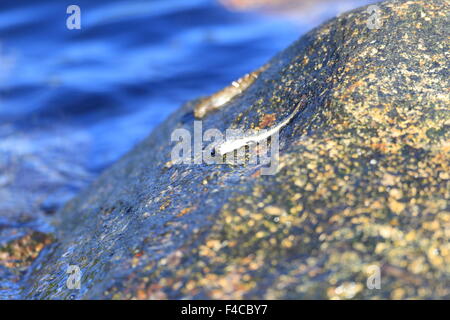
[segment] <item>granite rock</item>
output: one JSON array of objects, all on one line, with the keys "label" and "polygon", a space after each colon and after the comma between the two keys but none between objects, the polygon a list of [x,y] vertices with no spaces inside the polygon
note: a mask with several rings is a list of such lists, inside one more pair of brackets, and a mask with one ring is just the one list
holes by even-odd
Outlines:
[{"label": "granite rock", "polygon": [[[450,3],[446,0],[401,0],[378,3],[380,25],[373,29],[373,15],[364,7],[342,15],[313,30],[272,59],[252,83],[202,119],[203,129],[216,128],[224,133],[227,128],[259,129],[274,125],[290,114],[304,97],[304,108],[279,132],[280,152],[278,171],[273,175],[261,175],[261,164],[228,165],[176,164],[171,161],[171,133],[178,128],[193,130],[197,100],[187,103],[174,113],[147,138],[105,172],[89,187],[57,213],[56,238],[36,259],[23,285],[23,297],[33,299],[151,299],[212,298],[217,299],[268,298],[305,299],[450,298],[450,207],[450,91],[449,58]],[[82,272],[80,290],[67,289],[69,265],[77,265]],[[375,278],[380,273],[380,288],[367,288]]]}]

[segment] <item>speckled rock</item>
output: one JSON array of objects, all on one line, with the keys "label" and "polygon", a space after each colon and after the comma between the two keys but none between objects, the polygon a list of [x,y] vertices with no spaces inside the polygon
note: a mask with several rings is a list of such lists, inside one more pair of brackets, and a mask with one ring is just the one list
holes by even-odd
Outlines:
[{"label": "speckled rock", "polygon": [[[450,3],[446,0],[386,1],[379,4],[381,24],[379,29],[368,28],[370,15],[364,7],[332,20],[307,34],[272,60],[251,85],[203,118],[203,129],[216,128],[224,132],[228,127],[257,129],[275,123],[292,112],[302,98],[306,97],[306,105],[280,133],[280,165],[275,176],[261,175],[261,165],[194,165],[172,164],[170,156],[174,144],[170,140],[172,130],[183,127],[193,131],[195,101],[186,104],[61,211],[58,215],[56,240],[36,260],[23,288],[25,298],[90,298],[139,299],[162,298],[289,298],[342,298],[450,298],[450,129],[449,32]],[[68,265],[78,265],[82,273],[80,290],[71,290],[66,287]],[[369,289],[366,285],[376,270],[381,272],[380,288]]]}]

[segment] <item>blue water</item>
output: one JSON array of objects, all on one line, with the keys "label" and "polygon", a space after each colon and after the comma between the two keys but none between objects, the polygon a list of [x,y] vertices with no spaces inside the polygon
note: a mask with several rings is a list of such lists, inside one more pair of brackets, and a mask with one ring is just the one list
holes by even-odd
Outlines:
[{"label": "blue water", "polygon": [[[121,1],[89,0],[64,1],[0,0],[0,217],[17,220],[17,216],[28,218],[45,213],[53,214],[57,208],[89,183],[104,169],[148,135],[150,131],[183,103],[199,96],[211,94],[242,75],[257,68],[304,33],[324,20],[336,14],[334,7],[314,19],[287,19],[283,16],[229,11],[214,0],[135,0]],[[81,9],[81,30],[69,30],[66,26],[66,7],[76,3]]]}]

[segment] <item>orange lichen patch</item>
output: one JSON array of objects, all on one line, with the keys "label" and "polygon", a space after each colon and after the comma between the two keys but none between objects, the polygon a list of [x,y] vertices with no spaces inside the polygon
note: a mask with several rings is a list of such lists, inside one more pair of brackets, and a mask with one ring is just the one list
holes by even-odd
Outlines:
[{"label": "orange lichen patch", "polygon": [[264,210],[267,214],[277,216],[282,215],[284,212],[284,210],[278,207],[274,206],[267,206]]},{"label": "orange lichen patch", "polygon": [[32,232],[19,239],[13,241],[0,248],[0,265],[3,265],[9,268],[15,268],[28,267],[37,257],[43,248],[47,245],[53,242],[54,238],[49,235],[39,232]]},{"label": "orange lichen patch", "polygon": [[181,217],[195,209],[195,207],[189,207],[182,209],[177,215],[177,217]]},{"label": "orange lichen patch", "polygon": [[261,170],[259,169],[255,171],[251,176],[253,178],[257,178],[261,176]]},{"label": "orange lichen patch", "polygon": [[142,253],[144,252],[140,251],[136,253],[135,256],[136,257],[138,258],[142,256],[144,254]]},{"label": "orange lichen patch", "polygon": [[270,127],[274,124],[276,120],[276,116],[273,114],[266,114],[262,116],[259,123],[259,127],[262,129],[269,127]]},{"label": "orange lichen patch", "polygon": [[389,199],[389,207],[394,213],[399,214],[404,211],[405,207],[405,204],[395,200],[395,199],[390,198],[392,199]]}]

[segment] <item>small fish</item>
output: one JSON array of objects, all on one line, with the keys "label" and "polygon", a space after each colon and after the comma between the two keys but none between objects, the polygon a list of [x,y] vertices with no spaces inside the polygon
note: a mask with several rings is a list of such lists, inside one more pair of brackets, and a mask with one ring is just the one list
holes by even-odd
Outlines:
[{"label": "small fish", "polygon": [[261,73],[268,68],[268,64],[262,67],[251,73],[247,74],[230,85],[218,92],[200,102],[195,106],[194,111],[194,115],[196,119],[202,119],[208,114],[213,111],[218,110],[238,95],[243,93],[247,89],[251,86]]},{"label": "small fish", "polygon": [[228,139],[224,142],[215,148],[215,152],[223,156],[228,153],[241,148],[248,145],[258,143],[270,137],[275,133],[279,131],[291,121],[300,110],[304,107],[305,103],[305,96],[303,96],[301,101],[297,105],[293,112],[287,117],[277,125],[267,130],[263,130],[257,134],[243,137],[239,137],[235,139]]}]

